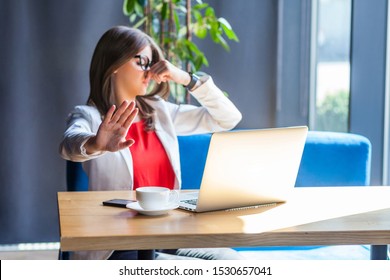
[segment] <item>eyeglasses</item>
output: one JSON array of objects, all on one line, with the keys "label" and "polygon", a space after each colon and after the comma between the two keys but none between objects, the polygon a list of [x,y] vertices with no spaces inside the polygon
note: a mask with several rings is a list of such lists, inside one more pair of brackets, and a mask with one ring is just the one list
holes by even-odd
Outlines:
[{"label": "eyeglasses", "polygon": [[138,55],[134,56],[134,58],[138,58],[140,60],[137,63],[141,68],[143,71],[148,71],[152,65],[152,63],[146,55]]}]

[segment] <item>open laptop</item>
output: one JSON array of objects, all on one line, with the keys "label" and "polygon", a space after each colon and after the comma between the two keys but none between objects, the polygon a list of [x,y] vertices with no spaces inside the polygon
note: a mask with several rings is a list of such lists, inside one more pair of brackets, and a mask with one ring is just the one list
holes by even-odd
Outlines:
[{"label": "open laptop", "polygon": [[255,207],[261,205],[286,201],[287,197],[294,186],[298,172],[308,130],[307,126],[297,127],[277,128],[253,130],[244,130],[214,133],[211,138],[203,175],[199,191],[184,195],[179,203],[180,208],[196,212],[201,212],[248,207]]}]

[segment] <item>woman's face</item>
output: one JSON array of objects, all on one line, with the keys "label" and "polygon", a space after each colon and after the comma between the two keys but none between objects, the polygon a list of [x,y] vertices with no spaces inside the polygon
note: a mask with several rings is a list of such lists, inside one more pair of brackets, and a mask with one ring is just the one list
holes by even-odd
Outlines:
[{"label": "woman's face", "polygon": [[147,46],[139,52],[135,56],[125,63],[114,72],[115,88],[115,92],[121,96],[120,100],[124,98],[132,100],[136,96],[141,95],[145,95],[150,81],[150,79],[147,74],[147,70],[149,69],[149,64],[152,60],[152,51],[150,46]]}]

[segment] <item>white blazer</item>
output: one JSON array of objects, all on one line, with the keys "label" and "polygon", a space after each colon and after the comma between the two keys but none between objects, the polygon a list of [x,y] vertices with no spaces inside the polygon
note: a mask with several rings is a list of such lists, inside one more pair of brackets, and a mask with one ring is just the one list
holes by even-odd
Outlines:
[{"label": "white blazer", "polygon": [[[213,82],[212,77],[202,77],[203,84],[190,93],[198,100],[201,106],[195,106],[186,104],[180,105],[167,102],[160,98],[156,101],[147,100],[149,104],[155,108],[155,123],[156,133],[166,151],[173,168],[176,177],[175,182],[175,188],[179,189],[181,185],[181,177],[179,151],[177,135],[188,135],[230,130],[235,127],[242,118],[241,114],[235,106]],[[83,105],[75,107],[68,117],[66,130],[60,146],[60,155],[67,160],[81,162],[89,178],[89,190],[131,190],[133,186],[133,164],[130,149],[126,148],[117,152],[100,152],[93,154],[87,154],[84,145],[89,138],[95,135],[102,121],[100,113],[95,107]],[[107,259],[113,251],[79,251],[72,254],[72,258],[79,259]]]}]

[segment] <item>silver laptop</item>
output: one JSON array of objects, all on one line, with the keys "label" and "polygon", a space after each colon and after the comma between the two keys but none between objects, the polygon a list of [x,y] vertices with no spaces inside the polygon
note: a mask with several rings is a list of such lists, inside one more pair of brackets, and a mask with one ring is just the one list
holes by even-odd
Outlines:
[{"label": "silver laptop", "polygon": [[208,154],[199,191],[183,194],[180,203],[180,208],[196,212],[201,212],[248,207],[255,207],[261,205],[286,201],[289,194],[294,187],[299,168],[308,130],[307,126],[297,127],[234,131],[214,133],[211,138]]}]

